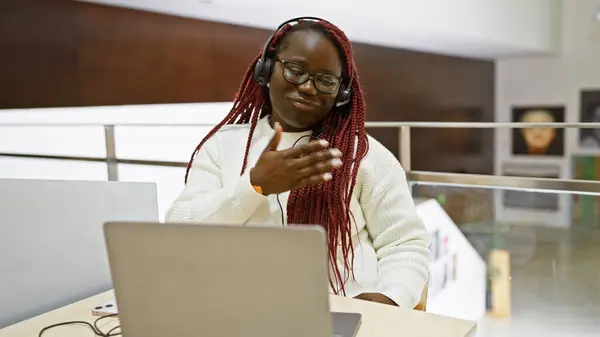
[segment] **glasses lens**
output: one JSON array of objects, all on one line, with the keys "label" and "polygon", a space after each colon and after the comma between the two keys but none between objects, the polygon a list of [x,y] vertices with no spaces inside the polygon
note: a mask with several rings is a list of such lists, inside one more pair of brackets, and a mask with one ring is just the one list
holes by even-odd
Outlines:
[{"label": "glasses lens", "polygon": [[[310,76],[309,72],[299,65],[295,64],[296,63],[285,62],[283,74],[285,79],[290,83],[299,85],[306,83]],[[325,74],[317,74],[314,80],[314,84],[317,90],[323,93],[330,94],[335,92],[339,87],[340,83],[340,79],[334,76],[329,75]]]},{"label": "glasses lens", "polygon": [[284,78],[291,83],[296,84],[301,84],[305,83],[309,76],[309,73],[304,69],[298,65],[291,63],[285,63],[284,68]]},{"label": "glasses lens", "polygon": [[336,77],[328,75],[320,74],[318,75],[317,75],[314,82],[317,89],[318,90],[324,93],[326,93],[330,94],[335,92],[338,88],[340,84],[340,80]]}]

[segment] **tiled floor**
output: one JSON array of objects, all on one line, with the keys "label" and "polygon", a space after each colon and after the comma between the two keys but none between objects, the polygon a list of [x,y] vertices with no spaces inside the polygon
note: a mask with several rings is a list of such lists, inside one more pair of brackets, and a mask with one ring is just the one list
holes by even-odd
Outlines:
[{"label": "tiled floor", "polygon": [[481,322],[478,337],[519,337],[523,336],[570,337],[600,336],[600,230],[573,231],[538,228],[513,228],[503,236],[507,249],[511,250],[512,288],[512,318],[504,320],[486,318]]}]

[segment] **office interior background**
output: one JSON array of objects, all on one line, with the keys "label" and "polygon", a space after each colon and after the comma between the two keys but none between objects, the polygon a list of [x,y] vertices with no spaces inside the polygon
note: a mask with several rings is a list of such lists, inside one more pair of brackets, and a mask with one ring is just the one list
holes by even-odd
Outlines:
[{"label": "office interior background", "polygon": [[[409,176],[415,200],[435,200],[451,221],[435,220],[432,269],[429,300],[431,311],[480,322],[479,336],[590,336],[598,334],[597,312],[600,308],[600,198],[598,194],[516,188],[513,177],[600,181],[600,131],[573,127],[549,129],[539,147],[528,141],[528,130],[506,126],[501,123],[536,121],[561,123],[600,122],[600,0],[382,1],[263,1],[109,0],[87,1],[55,0],[2,0],[0,10],[0,178],[156,182],[158,191],[160,218],[183,187],[185,165],[198,141],[227,114],[244,72],[278,23],[294,16],[313,15],[329,19],[348,34],[367,99],[367,131],[401,159],[409,157]],[[497,123],[486,127],[450,127],[452,122]],[[465,183],[475,176],[491,177],[487,184]],[[430,127],[420,127],[415,122],[428,122]],[[485,278],[475,277],[483,267]]]}]

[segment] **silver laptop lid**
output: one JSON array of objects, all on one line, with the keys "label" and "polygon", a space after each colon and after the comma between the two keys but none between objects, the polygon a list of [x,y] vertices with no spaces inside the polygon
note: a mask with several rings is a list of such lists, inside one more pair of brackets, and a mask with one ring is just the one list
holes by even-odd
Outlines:
[{"label": "silver laptop lid", "polygon": [[203,336],[320,337],[331,337],[333,333],[328,298],[327,257],[324,231],[319,227],[268,227],[220,225],[184,225],[144,223],[109,223],[104,226],[107,248],[123,334],[128,337],[160,337],[170,335],[181,337]]}]

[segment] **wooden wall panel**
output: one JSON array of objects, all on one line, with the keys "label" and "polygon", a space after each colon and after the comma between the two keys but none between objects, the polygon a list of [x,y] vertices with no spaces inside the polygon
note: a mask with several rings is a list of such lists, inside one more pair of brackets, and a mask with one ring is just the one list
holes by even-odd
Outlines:
[{"label": "wooden wall panel", "polygon": [[75,8],[72,4],[60,1],[1,0],[0,5],[0,108],[24,107],[62,106],[77,104],[76,42],[74,34],[75,30]]},{"label": "wooden wall panel", "polygon": [[232,29],[223,29],[226,25],[143,12],[83,4],[78,11],[79,28],[78,70],[81,88],[82,100],[87,105],[208,101],[230,101],[248,61],[268,33],[256,32],[247,37],[250,42],[240,39],[239,48],[242,52],[234,53],[235,46],[222,46],[234,36],[226,37]]},{"label": "wooden wall panel", "polygon": [[[264,44],[270,32],[263,30],[66,0],[2,0],[0,7],[0,108],[18,108],[52,106],[76,106],[225,101],[231,100],[250,62]],[[353,46],[362,84],[366,94],[368,119],[376,121],[439,121],[468,120],[493,121],[494,87],[494,63],[354,43]],[[489,173],[493,172],[493,133],[489,131],[479,134],[466,130],[413,130],[413,169]],[[368,130],[393,151],[397,152],[397,130]],[[473,139],[480,146],[473,151]]]},{"label": "wooden wall panel", "polygon": [[[355,44],[354,49],[368,105],[368,119],[378,121],[494,121],[494,64],[490,62],[431,54],[359,44]],[[493,173],[493,130],[455,129],[412,129],[411,134],[412,143],[411,152],[413,165],[411,169],[477,173]],[[398,152],[398,134],[396,130],[369,130],[371,134],[387,145],[394,153]],[[471,140],[480,143],[481,147],[475,150],[465,149],[471,145]],[[465,115],[475,115],[473,119],[465,118]],[[464,141],[460,136],[468,136],[468,140]]]}]

